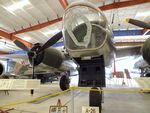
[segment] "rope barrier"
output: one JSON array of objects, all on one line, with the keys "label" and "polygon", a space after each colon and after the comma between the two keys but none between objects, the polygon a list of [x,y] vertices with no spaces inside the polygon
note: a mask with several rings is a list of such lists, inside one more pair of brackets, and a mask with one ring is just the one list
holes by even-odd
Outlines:
[{"label": "rope barrier", "polygon": [[114,90],[110,89],[106,90],[107,89],[101,90],[93,89],[89,88],[85,88],[77,87],[73,86],[75,87],[70,87],[70,88],[64,91],[56,92],[58,93],[51,94],[44,96],[40,97],[30,100],[22,101],[10,104],[0,105],[0,108],[11,107],[9,106],[14,106],[22,104],[34,102],[39,100],[44,99],[51,97],[57,96],[65,93],[72,90],[76,90],[89,91],[95,91],[102,92],[117,93],[139,93],[150,92],[150,90],[119,90],[121,89],[117,90],[116,89]]}]

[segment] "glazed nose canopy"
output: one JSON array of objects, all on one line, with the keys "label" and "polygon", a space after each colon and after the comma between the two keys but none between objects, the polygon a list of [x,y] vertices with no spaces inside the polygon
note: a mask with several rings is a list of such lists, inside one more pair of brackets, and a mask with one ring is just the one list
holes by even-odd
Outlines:
[{"label": "glazed nose canopy", "polygon": [[[85,23],[78,25],[72,32],[74,35],[74,37],[71,37],[67,31],[65,33],[66,37],[68,40],[67,39],[67,44],[69,47],[69,48],[73,50],[74,49],[79,49],[90,48],[94,48],[98,47],[102,45],[106,37],[106,32],[102,30],[99,26],[99,25],[94,24],[94,22],[91,22],[92,24],[91,34],[89,35],[89,39],[86,40],[90,40],[89,41],[85,41],[86,39],[84,39],[88,37],[86,37],[87,31],[87,27]],[[76,41],[72,40],[75,39],[76,39]]]},{"label": "glazed nose canopy", "polygon": [[73,6],[70,8],[68,8],[64,16],[63,30],[64,38],[65,45],[70,49],[72,50],[88,48],[96,48],[102,45],[105,39],[107,34],[106,31],[107,26],[107,22],[103,14],[97,10],[92,8],[93,7],[81,6]]},{"label": "glazed nose canopy", "polygon": [[0,62],[0,74],[1,76],[4,70],[4,68],[2,64]]}]

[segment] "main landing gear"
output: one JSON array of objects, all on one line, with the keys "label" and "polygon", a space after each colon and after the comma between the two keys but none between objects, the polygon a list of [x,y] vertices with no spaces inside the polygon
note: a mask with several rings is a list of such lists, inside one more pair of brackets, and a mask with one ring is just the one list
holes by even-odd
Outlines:
[{"label": "main landing gear", "polygon": [[69,89],[70,85],[70,81],[69,76],[65,75],[64,75],[62,76],[61,76],[59,84],[61,89],[61,90],[65,90]]}]

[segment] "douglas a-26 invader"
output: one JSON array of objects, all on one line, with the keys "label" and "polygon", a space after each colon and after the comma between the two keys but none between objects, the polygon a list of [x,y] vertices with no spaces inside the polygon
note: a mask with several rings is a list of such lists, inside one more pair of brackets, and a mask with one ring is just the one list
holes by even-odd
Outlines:
[{"label": "douglas a-26 invader", "polygon": [[[67,51],[70,57],[71,57],[78,63],[79,67],[78,72],[79,70],[79,84],[77,85],[84,87],[92,87],[95,89],[99,89],[95,87],[101,87],[99,88],[105,87],[105,66],[108,66],[111,62],[115,48],[112,41],[113,37],[113,34],[105,16],[101,11],[101,10],[96,7],[93,5],[87,2],[75,2],[68,6],[66,10],[65,11],[63,18],[63,30],[57,34],[55,35],[43,45],[34,45],[34,47],[30,49],[27,48],[24,44],[17,40],[15,42],[16,45],[27,52],[29,59],[30,62],[33,66],[33,73],[34,71],[34,66],[36,66],[40,64],[44,64],[49,66],[52,67],[57,68],[61,67],[61,65],[63,61],[63,57],[61,53],[57,50],[51,47],[49,46],[51,46],[59,40],[63,36],[64,40],[65,48]],[[90,92],[90,106],[99,106],[101,110],[101,107],[102,93],[91,91]],[[67,81],[63,83],[67,84]],[[64,81],[66,80],[65,78]]]},{"label": "douglas a-26 invader", "polygon": [[[65,11],[63,18],[63,30],[55,35],[43,45],[37,44],[34,45],[32,49],[27,48],[24,44],[17,40],[15,42],[16,45],[27,52],[29,59],[30,62],[33,66],[33,73],[34,71],[34,66],[39,66],[37,65],[43,64],[53,68],[59,68],[61,67],[64,60],[64,58],[60,51],[50,46],[57,42],[60,38],[64,38],[65,49],[66,49],[69,55],[69,57],[73,58],[79,66],[78,70],[79,72],[79,81],[78,85],[81,87],[91,87],[94,89],[99,89],[97,88],[98,86],[101,90],[106,85],[105,80],[105,66],[107,66],[111,64],[111,60],[114,56],[115,48],[113,42],[113,34],[110,25],[109,25],[105,16],[100,9],[99,9],[90,3],[86,2],[77,2],[70,4]],[[93,91],[90,91],[89,100],[90,102],[90,106],[98,106],[101,111],[102,93]],[[69,83],[67,77],[66,77],[62,79],[62,80],[65,87],[63,87],[64,89],[68,88]]]}]

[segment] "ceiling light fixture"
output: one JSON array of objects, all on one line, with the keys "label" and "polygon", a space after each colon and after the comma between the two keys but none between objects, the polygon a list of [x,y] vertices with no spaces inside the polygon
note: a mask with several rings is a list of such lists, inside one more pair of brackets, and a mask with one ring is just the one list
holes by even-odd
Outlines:
[{"label": "ceiling light fixture", "polygon": [[145,11],[143,12],[138,12],[136,15],[136,17],[145,17],[150,16],[150,11]]},{"label": "ceiling light fixture", "polygon": [[7,7],[6,8],[9,12],[13,12],[18,9],[23,8],[25,6],[30,4],[30,1],[28,0],[22,0],[22,1],[14,3],[14,4]]}]

